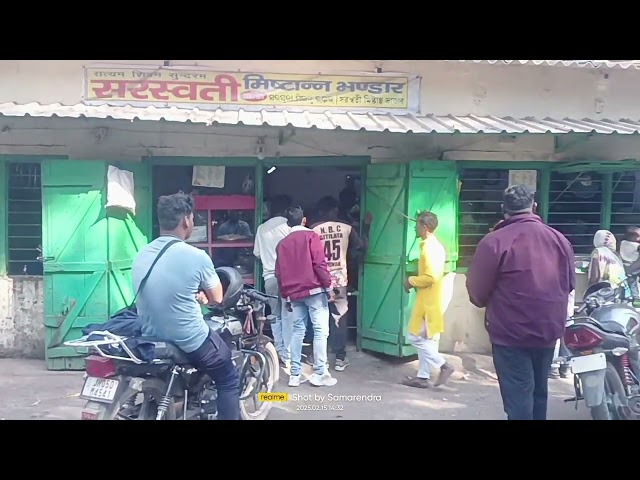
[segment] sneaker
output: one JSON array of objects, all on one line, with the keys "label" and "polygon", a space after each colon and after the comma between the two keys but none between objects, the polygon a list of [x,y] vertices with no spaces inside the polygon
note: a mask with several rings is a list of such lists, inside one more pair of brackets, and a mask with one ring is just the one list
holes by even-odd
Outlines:
[{"label": "sneaker", "polygon": [[453,367],[447,363],[446,363],[441,367],[439,376],[437,381],[435,384],[436,387],[440,386],[445,385],[450,377],[454,371]]},{"label": "sneaker", "polygon": [[314,360],[313,353],[309,353],[308,355],[302,355],[306,358],[304,358],[304,362],[309,365],[312,366],[314,365]]},{"label": "sneaker", "polygon": [[335,370],[340,372],[344,371],[349,364],[349,360],[345,357],[344,359],[336,359],[335,368]]},{"label": "sneaker", "polygon": [[430,388],[431,386],[429,379],[423,378],[413,377],[409,377],[401,381],[403,385],[416,388]]},{"label": "sneaker", "polygon": [[311,376],[309,380],[312,385],[320,387],[321,386],[333,386],[337,384],[337,379],[333,378],[327,370],[323,375],[319,375],[315,373]]},{"label": "sneaker", "polygon": [[290,369],[291,364],[290,360],[286,360],[281,357],[279,357],[279,366],[284,369]]},{"label": "sneaker", "polygon": [[300,385],[301,381],[300,375],[291,375],[289,378],[288,386],[291,387],[297,387]]}]

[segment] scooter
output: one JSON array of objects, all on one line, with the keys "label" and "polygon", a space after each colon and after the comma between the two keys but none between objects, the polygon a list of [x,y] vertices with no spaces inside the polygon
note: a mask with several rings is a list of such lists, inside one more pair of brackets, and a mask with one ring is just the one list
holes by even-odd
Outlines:
[{"label": "scooter", "polygon": [[[589,409],[594,420],[627,420],[640,419],[640,344],[637,336],[640,330],[640,314],[632,305],[623,284],[614,286],[607,282],[602,282],[589,287],[585,293],[583,303],[573,316],[567,321],[564,342],[571,356],[566,358],[574,375],[574,385],[576,396],[565,402],[575,401],[577,410],[579,400],[583,400]],[[628,276],[624,284],[630,280],[637,281],[638,274]]]}]

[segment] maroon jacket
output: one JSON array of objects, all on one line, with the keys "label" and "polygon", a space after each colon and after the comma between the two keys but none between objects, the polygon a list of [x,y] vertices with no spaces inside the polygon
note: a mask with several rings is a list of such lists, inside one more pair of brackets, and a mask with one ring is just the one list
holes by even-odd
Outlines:
[{"label": "maroon jacket", "polygon": [[567,315],[568,296],[575,287],[574,255],[572,246],[562,234],[543,223],[536,214],[520,214],[506,220],[483,238],[478,245],[467,274],[466,284],[471,302],[479,308],[486,307],[485,326],[492,343],[503,346],[530,348],[551,348],[563,334]]},{"label": "maroon jacket", "polygon": [[289,301],[301,299],[328,290],[332,281],[326,262],[324,251],[319,237],[314,231],[302,226],[292,228],[291,232],[279,242],[276,248],[276,258],[275,273],[278,283],[280,296]]}]

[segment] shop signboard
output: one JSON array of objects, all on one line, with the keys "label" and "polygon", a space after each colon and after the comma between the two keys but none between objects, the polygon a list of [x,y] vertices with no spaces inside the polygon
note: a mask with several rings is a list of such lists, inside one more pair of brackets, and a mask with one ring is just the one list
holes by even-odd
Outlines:
[{"label": "shop signboard", "polygon": [[85,66],[83,100],[88,105],[122,105],[195,108],[212,109],[223,107],[250,110],[273,110],[366,111],[419,112],[420,76],[410,74],[287,74],[248,72],[229,72],[208,70],[197,67],[185,67],[106,65]]}]

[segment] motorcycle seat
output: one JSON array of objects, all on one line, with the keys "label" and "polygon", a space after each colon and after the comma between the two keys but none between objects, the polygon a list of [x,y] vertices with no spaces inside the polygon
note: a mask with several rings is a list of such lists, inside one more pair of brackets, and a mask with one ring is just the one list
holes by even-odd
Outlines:
[{"label": "motorcycle seat", "polygon": [[189,361],[186,356],[184,352],[179,348],[173,344],[165,342],[154,342],[155,347],[154,354],[155,359],[164,360],[170,360],[174,361],[177,365],[185,365],[189,363]]}]

